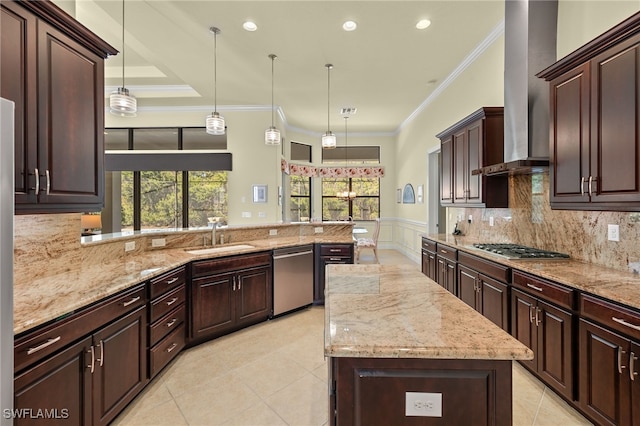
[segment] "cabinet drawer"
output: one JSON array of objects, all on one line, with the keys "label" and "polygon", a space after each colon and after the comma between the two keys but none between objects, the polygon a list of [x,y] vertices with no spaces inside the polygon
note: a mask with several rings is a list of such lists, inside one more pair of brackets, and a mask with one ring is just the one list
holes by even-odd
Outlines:
[{"label": "cabinet drawer", "polygon": [[437,242],[436,248],[437,246],[437,253],[440,257],[448,259],[453,261],[457,261],[457,249],[453,248],[449,246],[438,243]]},{"label": "cabinet drawer", "polygon": [[179,305],[185,303],[186,296],[185,285],[181,285],[181,286],[169,292],[159,299],[152,301],[151,306],[151,313],[150,320],[152,323],[168,313],[170,311],[174,309]]},{"label": "cabinet drawer", "polygon": [[436,250],[436,242],[423,238],[422,239],[422,249],[425,250],[432,252],[435,252]]},{"label": "cabinet drawer", "polygon": [[147,303],[145,285],[140,285],[105,300],[95,305],[72,314],[66,318],[17,338],[14,347],[14,361],[15,371],[19,371],[37,361],[51,354],[119,317]]},{"label": "cabinet drawer", "polygon": [[175,309],[151,325],[150,330],[150,346],[153,346],[168,334],[177,328],[185,322],[185,314],[186,310],[184,304],[181,304]]},{"label": "cabinet drawer", "polygon": [[640,312],[632,310],[622,306],[593,296],[581,294],[579,299],[580,309],[580,316],[591,319],[614,330],[636,339],[640,339]]},{"label": "cabinet drawer", "polygon": [[320,245],[320,256],[332,256],[349,257],[352,255],[353,245]]},{"label": "cabinet drawer", "polygon": [[150,294],[151,300],[158,296],[180,285],[185,283],[186,279],[186,271],[184,267],[182,267],[168,273],[152,279],[150,282]]},{"label": "cabinet drawer", "polygon": [[532,276],[519,271],[513,271],[513,280],[512,285],[540,298],[563,307],[570,309],[574,309],[574,290],[563,286],[559,284],[548,281],[541,278]]},{"label": "cabinet drawer", "polygon": [[226,258],[211,260],[197,261],[192,263],[192,277],[208,276],[209,275],[232,271],[259,266],[267,266],[271,265],[271,253],[258,253],[260,254],[244,255],[236,255]]},{"label": "cabinet drawer", "polygon": [[150,376],[153,377],[177,355],[185,347],[185,328],[183,324],[166,337],[158,344],[150,350],[150,357],[149,361],[150,369]]},{"label": "cabinet drawer", "polygon": [[510,280],[511,269],[509,267],[484,259],[462,251],[458,252],[458,262],[475,270],[487,276],[497,280],[503,283],[508,283]]}]

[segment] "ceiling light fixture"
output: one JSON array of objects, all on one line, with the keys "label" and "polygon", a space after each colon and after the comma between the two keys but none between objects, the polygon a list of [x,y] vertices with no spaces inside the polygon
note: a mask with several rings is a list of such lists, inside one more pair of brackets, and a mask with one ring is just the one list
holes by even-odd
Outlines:
[{"label": "ceiling light fixture", "polygon": [[427,19],[422,19],[416,23],[416,28],[420,30],[428,28],[431,24],[431,21]]},{"label": "ceiling light fixture", "polygon": [[268,56],[271,60],[271,121],[271,125],[265,132],[265,145],[280,145],[281,141],[280,131],[276,128],[274,124],[275,118],[274,95],[274,62],[277,57],[275,54],[269,54]]},{"label": "ceiling light fixture", "polygon": [[226,129],[224,117],[221,116],[217,111],[217,37],[221,30],[216,27],[210,27],[210,31],[214,36],[214,112],[207,117],[206,122],[206,133],[214,135],[223,135]]},{"label": "ceiling light fixture", "polygon": [[[356,192],[350,191],[348,187],[346,191],[338,191],[336,195],[339,199],[347,200],[351,200],[356,198]],[[348,148],[347,125],[347,120],[349,117],[348,113],[344,115],[345,125],[345,148],[344,146],[345,153],[345,170],[348,166]]]},{"label": "ceiling light fixture", "polygon": [[327,149],[331,149],[336,147],[336,136],[331,132],[330,127],[330,71],[334,66],[331,64],[324,64],[327,69],[328,92],[327,101],[327,131],[322,137],[322,148]]},{"label": "ceiling light fixture", "polygon": [[343,29],[348,32],[356,30],[357,26],[357,23],[354,21],[350,20],[343,22]]},{"label": "ceiling light fixture", "polygon": [[245,21],[243,24],[243,28],[247,31],[251,32],[256,31],[258,27],[257,26],[253,21]]},{"label": "ceiling light fixture", "polygon": [[110,95],[110,111],[112,114],[124,117],[135,117],[137,112],[137,99],[129,94],[129,90],[125,88],[125,34],[124,36],[125,28],[125,9],[124,0],[123,0],[122,5],[122,87],[120,87]]}]

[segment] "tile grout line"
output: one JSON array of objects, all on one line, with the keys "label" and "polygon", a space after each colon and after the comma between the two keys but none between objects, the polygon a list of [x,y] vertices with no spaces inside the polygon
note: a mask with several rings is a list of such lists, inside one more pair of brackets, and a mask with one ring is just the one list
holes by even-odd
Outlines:
[{"label": "tile grout line", "polygon": [[540,412],[541,407],[544,399],[545,394],[547,391],[547,386],[544,386],[543,390],[541,394],[533,421],[532,426],[535,426],[537,421],[538,416]]}]

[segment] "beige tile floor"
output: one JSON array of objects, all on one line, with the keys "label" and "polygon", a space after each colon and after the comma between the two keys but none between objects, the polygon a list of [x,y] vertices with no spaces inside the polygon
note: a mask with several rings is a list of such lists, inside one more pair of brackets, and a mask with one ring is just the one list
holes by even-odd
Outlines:
[{"label": "beige tile floor", "polygon": [[[243,330],[184,351],[148,385],[144,392],[114,421],[114,425],[233,425],[256,426],[286,425],[299,426],[309,425],[322,426],[327,424],[328,417],[327,366],[323,354],[324,308],[312,307]],[[587,425],[591,424],[518,364],[514,362],[513,375],[513,425]],[[397,252],[390,250],[379,250],[381,263],[414,263]],[[361,263],[370,263],[374,257],[362,252]]]}]

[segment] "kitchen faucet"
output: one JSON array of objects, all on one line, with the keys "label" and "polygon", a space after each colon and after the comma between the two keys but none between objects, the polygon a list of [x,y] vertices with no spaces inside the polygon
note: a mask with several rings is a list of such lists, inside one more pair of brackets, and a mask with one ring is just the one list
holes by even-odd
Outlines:
[{"label": "kitchen faucet", "polygon": [[216,230],[218,222],[213,222],[213,225],[211,235],[211,245],[214,246],[215,246],[216,242]]}]

